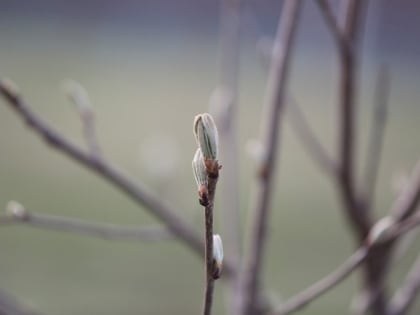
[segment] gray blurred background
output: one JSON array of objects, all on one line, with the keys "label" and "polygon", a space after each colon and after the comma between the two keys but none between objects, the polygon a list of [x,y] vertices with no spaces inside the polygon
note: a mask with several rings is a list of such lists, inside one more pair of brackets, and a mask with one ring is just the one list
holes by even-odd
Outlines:
[{"label": "gray blurred background", "polygon": [[[173,204],[198,230],[202,230],[202,210],[196,201],[196,187],[190,170],[191,160],[196,146],[192,133],[192,121],[195,114],[208,110],[208,99],[219,82],[219,2],[210,0],[66,1],[61,0],[35,1],[0,0],[0,75],[13,78],[35,110],[73,142],[84,145],[78,115],[61,90],[63,80],[71,78],[81,82],[88,90],[96,110],[98,135],[106,156]],[[94,314],[197,314],[201,307],[203,282],[203,263],[184,246],[174,241],[155,243],[127,243],[98,240],[76,235],[42,230],[22,226],[0,228],[0,287],[18,296],[47,315]],[[265,282],[274,299],[286,298],[328,273],[351,253],[353,248],[352,235],[343,217],[334,185],[312,162],[286,123],[281,149],[265,272]],[[387,212],[396,194],[393,186],[398,179],[409,173],[419,157],[420,80],[419,1],[371,1],[363,39],[358,106],[358,161],[361,170],[364,161],[377,72],[381,64],[388,64],[391,74],[390,108],[376,197],[377,217]],[[18,200],[32,211],[111,223],[147,225],[156,223],[154,219],[108,184],[46,146],[23,126],[22,122],[0,100],[0,206],[12,199]],[[290,89],[328,150],[335,157],[337,100],[337,57],[334,45],[317,8],[312,1],[306,0],[299,30],[292,70]],[[245,149],[247,141],[258,136],[266,73],[255,48],[259,37],[274,35],[282,1],[247,1],[241,47],[239,112],[242,222],[245,228],[255,163],[248,156]],[[351,295],[358,289],[359,278],[354,276],[303,310],[301,314],[347,314]],[[392,288],[399,284],[420,247],[418,241],[391,274]],[[217,282],[215,314],[223,313],[223,282]],[[229,210],[218,204],[215,213]],[[418,303],[411,314],[418,314],[420,307]]]}]

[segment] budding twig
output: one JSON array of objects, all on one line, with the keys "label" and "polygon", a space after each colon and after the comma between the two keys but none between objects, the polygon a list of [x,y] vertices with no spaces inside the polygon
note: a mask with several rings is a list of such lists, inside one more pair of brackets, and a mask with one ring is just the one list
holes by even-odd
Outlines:
[{"label": "budding twig", "polygon": [[65,81],[65,89],[69,99],[75,106],[79,114],[80,118],[82,122],[83,129],[83,133],[90,152],[93,158],[100,158],[101,152],[98,140],[97,141],[95,122],[95,115],[92,104],[90,100],[89,96],[85,88],[81,84],[77,82],[72,80]]},{"label": "budding twig", "polygon": [[82,220],[42,214],[30,212],[15,202],[9,202],[6,215],[0,216],[0,226],[25,225],[51,230],[61,231],[101,238],[102,239],[120,241],[154,241],[171,240],[175,238],[166,227],[157,227],[153,226],[147,227],[136,227],[122,226],[111,224],[87,222]]},{"label": "budding twig", "polygon": [[244,269],[243,276],[241,276],[237,299],[239,313],[248,315],[256,313],[260,290],[260,286],[262,263],[264,255],[264,248],[266,241],[267,225],[271,192],[273,188],[273,181],[275,170],[275,164],[278,146],[279,131],[281,124],[286,92],[286,84],[288,79],[289,67],[291,63],[291,53],[294,36],[296,32],[298,18],[301,2],[300,0],[285,0],[274,44],[269,76],[268,78],[265,102],[266,117],[263,123],[263,144],[266,151],[266,158],[259,172],[258,181],[256,203],[253,210],[250,233],[250,240],[248,253],[244,258]]},{"label": "budding twig", "polygon": [[205,222],[205,289],[203,307],[203,315],[210,315],[213,302],[214,281],[220,277],[221,270],[216,270],[215,258],[213,241],[214,237],[213,232],[213,213],[215,192],[219,174],[220,167],[217,160],[218,156],[218,134],[217,129],[212,117],[209,114],[205,113],[196,116],[194,121],[193,130],[199,147],[193,159],[193,173],[199,190],[198,194],[200,203],[205,209]]},{"label": "budding twig", "polygon": [[[113,165],[104,159],[94,159],[88,154],[67,140],[58,132],[51,127],[32,111],[28,105],[21,97],[18,90],[11,84],[1,79],[0,84],[0,95],[2,95],[8,105],[22,118],[29,128],[37,134],[51,147],[61,152],[78,163],[84,166],[112,184],[128,196],[138,204],[144,206],[146,210],[163,222],[167,226],[169,231],[176,236],[184,243],[190,247],[193,251],[201,256],[204,249],[204,243],[191,226],[179,215],[175,209],[166,203],[158,196],[149,191],[142,183],[135,181]],[[233,268],[227,260],[224,265],[224,271],[227,276],[231,275]]]},{"label": "budding twig", "polygon": [[306,306],[311,302],[334,287],[349,276],[354,271],[365,262],[376,247],[391,243],[412,229],[420,225],[420,211],[418,214],[404,221],[397,223],[393,226],[392,233],[387,234],[387,236],[381,239],[376,243],[366,244],[360,247],[342,264],[327,276],[313,284],[285,302],[275,311],[270,314],[273,315],[283,315],[290,314],[299,310]]}]

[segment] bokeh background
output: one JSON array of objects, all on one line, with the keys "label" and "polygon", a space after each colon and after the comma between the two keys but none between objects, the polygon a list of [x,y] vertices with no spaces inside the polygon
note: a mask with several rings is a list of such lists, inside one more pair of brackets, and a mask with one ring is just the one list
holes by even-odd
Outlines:
[{"label": "bokeh background", "polygon": [[[99,138],[106,156],[173,204],[198,231],[202,230],[202,212],[196,200],[196,189],[190,168],[190,162],[196,146],[191,132],[193,115],[207,110],[209,97],[219,82],[219,2],[210,0],[68,1],[59,0],[21,1],[1,0],[0,5],[0,74],[16,81],[33,109],[75,143],[84,145],[78,115],[64,95],[60,85],[67,78],[78,80],[86,87],[95,106]],[[41,230],[23,226],[0,228],[0,287],[14,294],[47,315],[94,314],[197,314],[201,308],[203,281],[203,263],[184,246],[175,241],[155,243],[128,243],[99,240],[71,234]],[[264,275],[269,294],[275,301],[290,296],[326,274],[353,251],[351,231],[344,219],[333,183],[313,164],[286,122],[281,148]],[[363,39],[360,70],[357,131],[358,161],[361,170],[364,162],[377,72],[381,64],[388,64],[391,74],[390,108],[376,197],[376,217],[386,214],[395,196],[394,183],[409,173],[419,157],[420,77],[419,4],[415,0],[393,1],[370,1]],[[0,206],[14,198],[33,211],[102,222],[145,225],[156,224],[153,218],[111,186],[45,145],[0,101]],[[303,108],[314,129],[331,154],[335,157],[337,101],[337,57],[332,40],[313,1],[306,0],[293,61],[290,89]],[[263,36],[273,36],[282,1],[247,1],[241,45],[240,97],[239,104],[241,222],[246,232],[246,221],[255,165],[246,150],[246,142],[258,136],[266,74],[256,49],[256,40]],[[353,276],[305,309],[301,314],[345,314],[359,283],[357,276]],[[392,288],[398,285],[420,248],[418,241],[396,266],[391,276]],[[217,282],[215,314],[223,314],[223,282]],[[228,211],[219,203],[215,212]],[[417,314],[420,310],[418,302],[411,314]]]}]

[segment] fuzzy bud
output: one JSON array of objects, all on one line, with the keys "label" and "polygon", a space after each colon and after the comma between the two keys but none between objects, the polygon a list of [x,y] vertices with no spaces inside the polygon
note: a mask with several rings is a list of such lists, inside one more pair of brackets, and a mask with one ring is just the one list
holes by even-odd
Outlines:
[{"label": "fuzzy bud", "polygon": [[223,262],[223,246],[221,237],[217,234],[216,233],[213,237],[213,278],[216,279],[220,278],[222,272]]},{"label": "fuzzy bud", "polygon": [[15,218],[20,220],[24,220],[28,217],[28,213],[24,207],[24,206],[19,203],[15,201],[12,200],[7,203],[6,210],[7,215],[8,215]]},{"label": "fuzzy bud", "polygon": [[194,124],[194,133],[195,137],[205,159],[213,160],[217,160],[218,154],[218,132],[215,124],[213,119],[211,115],[207,113],[203,113],[195,117]]},{"label": "fuzzy bud", "polygon": [[372,245],[381,243],[387,240],[392,234],[394,230],[395,224],[396,223],[394,218],[390,216],[387,216],[382,218],[373,225],[367,239],[369,245]]}]

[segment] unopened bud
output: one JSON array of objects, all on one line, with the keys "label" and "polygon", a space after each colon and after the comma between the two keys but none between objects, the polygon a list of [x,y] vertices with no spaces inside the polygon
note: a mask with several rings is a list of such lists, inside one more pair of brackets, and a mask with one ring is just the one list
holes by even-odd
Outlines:
[{"label": "unopened bud", "polygon": [[213,119],[211,115],[207,113],[203,113],[195,117],[194,124],[194,133],[195,137],[205,159],[213,160],[217,160],[218,154],[218,132],[215,124]]},{"label": "unopened bud", "polygon": [[369,245],[372,245],[381,243],[388,240],[389,238],[392,234],[393,233],[396,221],[395,220],[392,216],[386,216],[381,219],[374,224],[368,236],[367,240]]},{"label": "unopened bud", "polygon": [[11,216],[18,219],[23,220],[27,218],[28,217],[28,213],[24,207],[24,206],[17,202],[12,200],[13,201],[9,201],[6,207],[6,211],[7,215]]},{"label": "unopened bud", "polygon": [[205,167],[203,155],[200,148],[198,148],[194,156],[192,163],[192,167],[195,180],[199,189],[201,185],[207,185],[207,176],[206,167]]},{"label": "unopened bud", "polygon": [[84,118],[91,117],[93,114],[93,107],[90,101],[89,96],[86,90],[79,82],[69,79],[64,82],[63,88],[70,101],[74,104],[78,111],[80,115]]},{"label": "unopened bud", "polygon": [[221,237],[217,234],[213,235],[213,278],[216,279],[220,278],[222,272],[223,262],[223,246]]}]

